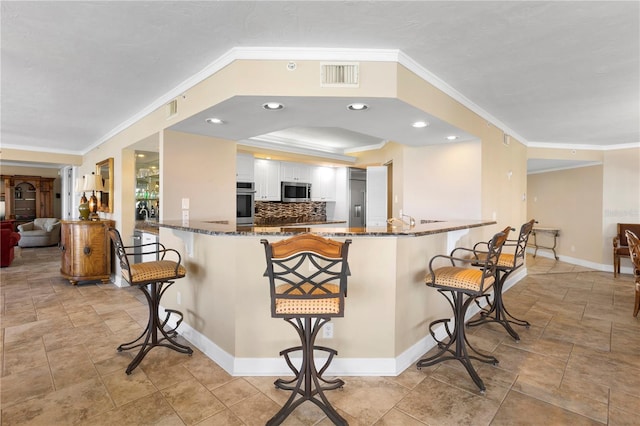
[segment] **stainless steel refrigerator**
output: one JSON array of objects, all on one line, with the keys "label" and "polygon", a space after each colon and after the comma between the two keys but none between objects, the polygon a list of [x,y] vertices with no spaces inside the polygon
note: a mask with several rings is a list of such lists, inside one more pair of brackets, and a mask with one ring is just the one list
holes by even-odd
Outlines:
[{"label": "stainless steel refrigerator", "polygon": [[366,170],[353,168],[349,168],[349,214],[348,227],[365,227],[366,221]]}]

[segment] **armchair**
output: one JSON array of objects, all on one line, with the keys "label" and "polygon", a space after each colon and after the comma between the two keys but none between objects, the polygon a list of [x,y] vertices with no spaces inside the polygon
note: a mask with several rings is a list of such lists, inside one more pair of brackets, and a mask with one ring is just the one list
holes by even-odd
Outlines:
[{"label": "armchair", "polygon": [[13,221],[2,221],[0,224],[0,267],[6,267],[10,266],[14,258],[14,248],[20,239],[20,235],[13,230]]},{"label": "armchair", "polygon": [[617,226],[617,233],[613,240],[613,266],[614,278],[620,273],[620,259],[623,257],[630,257],[629,245],[626,234],[627,229],[636,235],[640,235],[640,224],[618,223]]},{"label": "armchair", "polygon": [[33,222],[28,222],[18,226],[18,230],[20,234],[21,238],[19,242],[19,247],[32,247],[49,246],[57,244],[60,242],[60,237],[61,223],[59,219],[55,218],[36,218]]}]

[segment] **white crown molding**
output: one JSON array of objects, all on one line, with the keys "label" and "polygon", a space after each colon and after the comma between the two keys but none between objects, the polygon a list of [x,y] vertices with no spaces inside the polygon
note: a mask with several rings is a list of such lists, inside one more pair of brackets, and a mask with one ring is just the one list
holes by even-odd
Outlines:
[{"label": "white crown molding", "polygon": [[345,154],[363,152],[373,150],[377,150],[382,148],[390,141],[386,140],[383,140],[383,141],[377,144],[370,145],[358,147],[358,148],[345,149],[344,152]]},{"label": "white crown molding", "polygon": [[131,126],[156,110],[182,94],[189,89],[224,68],[235,60],[234,48],[229,51],[210,64],[202,70],[184,81],[165,94],[154,101],[145,108],[124,122],[119,125],[89,147],[84,153],[85,154],[89,152],[127,128]]},{"label": "white crown molding", "polygon": [[558,171],[574,169],[578,168],[587,167],[604,164],[600,161],[589,161],[591,162],[586,162],[582,164],[568,166],[551,168],[546,169],[542,170],[527,172],[527,175],[532,175],[545,173]]},{"label": "white crown molding", "polygon": [[[236,60],[317,60],[397,62],[497,127],[517,139],[526,146],[532,146],[530,142],[489,113],[474,103],[437,76],[426,69],[402,52],[396,49],[353,49],[349,48],[337,49],[332,48],[248,47],[234,47],[199,72],[188,78],[130,118],[116,127],[79,155],[84,155],[90,151],[167,103]],[[603,146],[581,145],[564,145],[563,147],[553,146],[554,148],[567,149],[622,149]],[[16,149],[27,149],[23,147]]]},{"label": "white crown molding", "polygon": [[44,168],[59,169],[65,166],[65,165],[53,163],[34,163],[30,162],[12,161],[6,161],[0,159],[0,166],[10,166],[25,167]]},{"label": "white crown molding", "polygon": [[74,155],[81,156],[85,154],[86,152],[66,150],[67,149],[55,149],[42,147],[19,145],[2,143],[0,149],[13,149],[23,151],[28,151],[42,153],[60,154],[67,155]]},{"label": "white crown molding", "polygon": [[399,57],[400,51],[396,49],[365,49],[343,48],[310,48],[270,47],[237,47],[230,50],[234,55],[234,59],[239,60],[301,60],[320,61],[327,60],[334,61],[397,62]]},{"label": "white crown molding", "polygon": [[512,136],[519,140],[522,144],[527,145],[527,140],[505,124],[452,87],[439,77],[423,67],[408,56],[402,52],[399,52],[398,62],[417,75],[429,83],[483,118],[488,121],[496,127],[500,128],[503,132]]},{"label": "white crown molding", "polygon": [[355,157],[318,150],[309,149],[293,146],[283,146],[260,140],[254,139],[245,139],[243,140],[237,141],[237,145],[240,146],[252,147],[266,149],[274,151],[305,155],[322,158],[351,163],[354,164],[358,158]]},{"label": "white crown molding", "polygon": [[262,136],[253,137],[246,139],[249,141],[261,142],[273,144],[275,146],[280,146],[293,147],[312,151],[316,151],[331,154],[341,155],[345,152],[340,149],[334,149],[319,147],[318,144],[308,143],[299,140],[270,134],[260,135]]},{"label": "white crown molding", "polygon": [[544,142],[530,142],[526,145],[531,148],[563,149],[566,150],[581,150],[604,151],[636,148],[640,148],[640,142],[627,143],[614,145],[598,145],[562,143]]}]

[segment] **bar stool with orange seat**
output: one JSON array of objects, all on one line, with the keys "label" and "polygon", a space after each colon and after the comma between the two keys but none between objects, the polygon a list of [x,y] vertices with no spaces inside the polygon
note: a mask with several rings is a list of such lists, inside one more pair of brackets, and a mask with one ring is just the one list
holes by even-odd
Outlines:
[{"label": "bar stool with orange seat", "polygon": [[[181,256],[175,249],[166,249],[161,243],[153,243],[134,246],[124,246],[119,233],[116,228],[109,228],[109,234],[120,262],[121,270],[123,279],[131,285],[136,285],[143,293],[147,299],[149,310],[149,318],[145,329],[139,337],[130,342],[122,344],[116,349],[120,352],[140,347],[139,351],[127,368],[125,373],[130,374],[140,363],[149,351],[157,346],[163,346],[185,354],[192,355],[193,351],[190,347],[180,344],[174,340],[177,335],[177,329],[183,318],[182,312],[165,308],[166,316],[164,320],[160,320],[159,311],[160,301],[163,294],[176,280],[186,276],[186,269],[181,264]],[[144,254],[154,254],[160,260],[130,264],[128,257],[134,255],[134,250],[141,247]],[[168,330],[167,325],[171,315],[178,315],[176,327]],[[170,253],[178,259],[175,260],[165,260],[165,255]]]},{"label": "bar stool with orange seat", "polygon": [[[417,362],[418,369],[445,361],[454,359],[460,361],[482,393],[485,393],[485,386],[472,364],[471,359],[496,365],[499,361],[494,357],[480,352],[471,346],[465,334],[465,316],[468,308],[475,298],[484,294],[495,284],[496,267],[503,245],[507,238],[510,228],[506,228],[504,232],[496,233],[487,244],[487,250],[482,257],[458,258],[452,256],[440,255],[434,256],[429,263],[429,273],[426,278],[427,285],[437,289],[447,300],[453,309],[454,317],[454,327],[451,331],[448,325],[449,319],[441,319],[431,322],[429,326],[430,333],[436,342],[439,350],[435,355],[422,359]],[[433,327],[444,324],[448,337],[448,341],[439,341]],[[453,266],[446,266],[435,268],[435,262],[442,259],[448,260]],[[455,266],[457,264],[467,264],[469,267]],[[470,354],[470,349],[475,354]]]},{"label": "bar stool with orange seat", "polygon": [[[503,246],[503,250],[500,255],[496,269],[496,280],[494,284],[493,301],[489,303],[487,308],[481,310],[479,319],[467,322],[467,326],[475,326],[490,322],[496,322],[502,325],[506,330],[516,341],[520,340],[519,334],[511,327],[511,323],[529,328],[531,324],[527,321],[519,319],[510,314],[504,305],[503,296],[503,288],[506,281],[510,275],[524,265],[526,250],[526,246],[535,222],[533,219],[521,226],[518,240],[507,240]],[[485,251],[486,242],[480,242],[475,245],[473,251]],[[515,247],[514,253],[508,253],[504,252],[504,247]],[[489,301],[489,295],[485,293],[484,297]]]},{"label": "bar stool with orange seat", "polygon": [[[280,352],[296,377],[291,380],[277,379],[274,383],[276,388],[292,391],[290,397],[281,409],[268,421],[266,425],[279,425],[303,402],[310,401],[317,405],[335,425],[348,425],[347,421],[334,409],[323,392],[344,386],[344,381],[340,379],[326,380],[322,376],[337,353],[334,349],[315,345],[315,340],[319,331],[331,318],[344,316],[344,303],[347,292],[347,278],[350,274],[347,259],[349,245],[352,240],[347,240],[343,243],[311,234],[305,233],[274,243],[270,243],[264,239],[260,241],[264,245],[267,265],[265,275],[269,278],[271,301],[271,317],[282,318],[293,326],[300,337],[301,345],[286,349]],[[317,370],[314,358],[314,351],[325,352],[328,356],[323,366]],[[299,371],[293,364],[290,358],[290,353],[301,351],[302,363]]]}]

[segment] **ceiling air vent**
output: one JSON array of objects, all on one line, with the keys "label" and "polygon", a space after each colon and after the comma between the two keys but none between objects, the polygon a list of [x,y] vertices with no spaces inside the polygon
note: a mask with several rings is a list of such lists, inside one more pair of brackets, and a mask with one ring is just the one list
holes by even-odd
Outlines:
[{"label": "ceiling air vent", "polygon": [[173,100],[166,104],[166,114],[167,118],[169,118],[177,114],[178,105],[176,99]]},{"label": "ceiling air vent", "polygon": [[359,63],[347,62],[341,62],[339,63],[321,63],[321,87],[359,87]]}]

